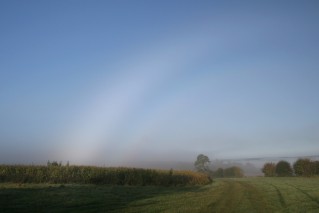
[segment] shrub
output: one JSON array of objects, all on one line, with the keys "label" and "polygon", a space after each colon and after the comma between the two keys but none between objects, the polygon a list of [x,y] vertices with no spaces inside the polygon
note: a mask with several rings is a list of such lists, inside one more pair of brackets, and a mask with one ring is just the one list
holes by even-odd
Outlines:
[{"label": "shrub", "polygon": [[310,159],[306,158],[302,159],[298,159],[293,165],[293,168],[296,175],[297,176],[304,176],[311,177],[309,176],[319,175],[319,161],[311,161]]},{"label": "shrub", "polygon": [[319,161],[314,161],[312,162],[314,170],[314,175],[319,175]]},{"label": "shrub", "polygon": [[272,177],[276,176],[276,164],[271,162],[272,163],[265,163],[262,169],[262,173],[263,172],[265,177]]},{"label": "shrub", "polygon": [[244,175],[244,174],[241,168],[234,166],[229,168],[224,169],[224,174],[223,172],[224,177],[243,177]]},{"label": "shrub", "polygon": [[223,178],[224,176],[224,170],[222,168],[218,168],[213,174],[214,177],[219,178]]},{"label": "shrub", "polygon": [[306,159],[298,159],[293,165],[294,171],[297,176],[311,176],[315,174],[315,168],[313,162],[312,163],[310,159],[304,158]]},{"label": "shrub", "polygon": [[293,171],[289,162],[285,161],[279,161],[276,165],[276,172],[277,176],[283,177],[286,176],[292,176]]}]

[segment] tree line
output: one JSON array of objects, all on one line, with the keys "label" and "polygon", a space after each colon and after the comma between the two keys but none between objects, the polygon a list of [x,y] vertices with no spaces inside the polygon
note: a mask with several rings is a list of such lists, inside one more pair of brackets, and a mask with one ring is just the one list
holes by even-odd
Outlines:
[{"label": "tree line", "polygon": [[263,165],[262,171],[266,177],[276,177],[298,176],[308,177],[313,176],[318,176],[319,174],[319,161],[313,161],[307,158],[300,158],[291,165],[289,162],[285,161],[284,160],[280,161],[276,164],[272,162],[268,162]]},{"label": "tree line", "polygon": [[211,177],[216,178],[224,178],[240,177],[244,177],[244,174],[242,169],[236,166],[233,166],[228,168],[222,169],[224,168],[219,168],[215,171],[212,171],[210,168],[210,162],[209,158],[205,155],[201,154],[199,154],[194,164],[196,170],[199,172],[207,174]]}]

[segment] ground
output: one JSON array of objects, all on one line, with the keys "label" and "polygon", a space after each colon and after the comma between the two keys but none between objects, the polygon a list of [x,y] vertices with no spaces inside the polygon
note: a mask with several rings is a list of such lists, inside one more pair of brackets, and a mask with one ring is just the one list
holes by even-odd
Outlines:
[{"label": "ground", "polygon": [[269,178],[259,177],[257,178],[217,179],[211,184],[206,186],[184,187],[165,187],[143,186],[105,186],[69,184],[65,185],[57,184],[24,184],[0,183],[0,212],[175,212],[289,212],[319,212],[319,178]]}]

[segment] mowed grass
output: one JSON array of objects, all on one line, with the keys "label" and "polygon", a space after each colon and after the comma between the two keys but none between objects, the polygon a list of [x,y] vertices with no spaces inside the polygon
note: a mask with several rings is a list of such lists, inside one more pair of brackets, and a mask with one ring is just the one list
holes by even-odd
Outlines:
[{"label": "mowed grass", "polygon": [[172,187],[144,186],[118,186],[66,184],[67,185],[53,184],[24,184],[0,183],[0,212],[319,212],[319,178],[261,178],[216,179],[212,184],[204,186]]}]

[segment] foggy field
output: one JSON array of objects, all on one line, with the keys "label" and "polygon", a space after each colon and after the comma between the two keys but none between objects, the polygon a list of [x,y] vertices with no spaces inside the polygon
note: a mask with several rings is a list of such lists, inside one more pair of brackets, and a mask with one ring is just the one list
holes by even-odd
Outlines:
[{"label": "foggy field", "polygon": [[217,179],[211,184],[204,186],[174,187],[142,186],[105,186],[70,184],[63,185],[57,184],[26,184],[0,183],[0,212],[115,212],[319,212],[319,178],[269,178],[259,177],[257,178]]},{"label": "foggy field", "polygon": [[223,213],[282,212],[319,212],[319,24],[319,0],[298,1],[284,0],[255,1],[165,0],[150,1],[114,0],[40,1],[0,0],[0,213],[75,212],[131,212],[142,213],[157,212],[174,213],[219,212]]}]

